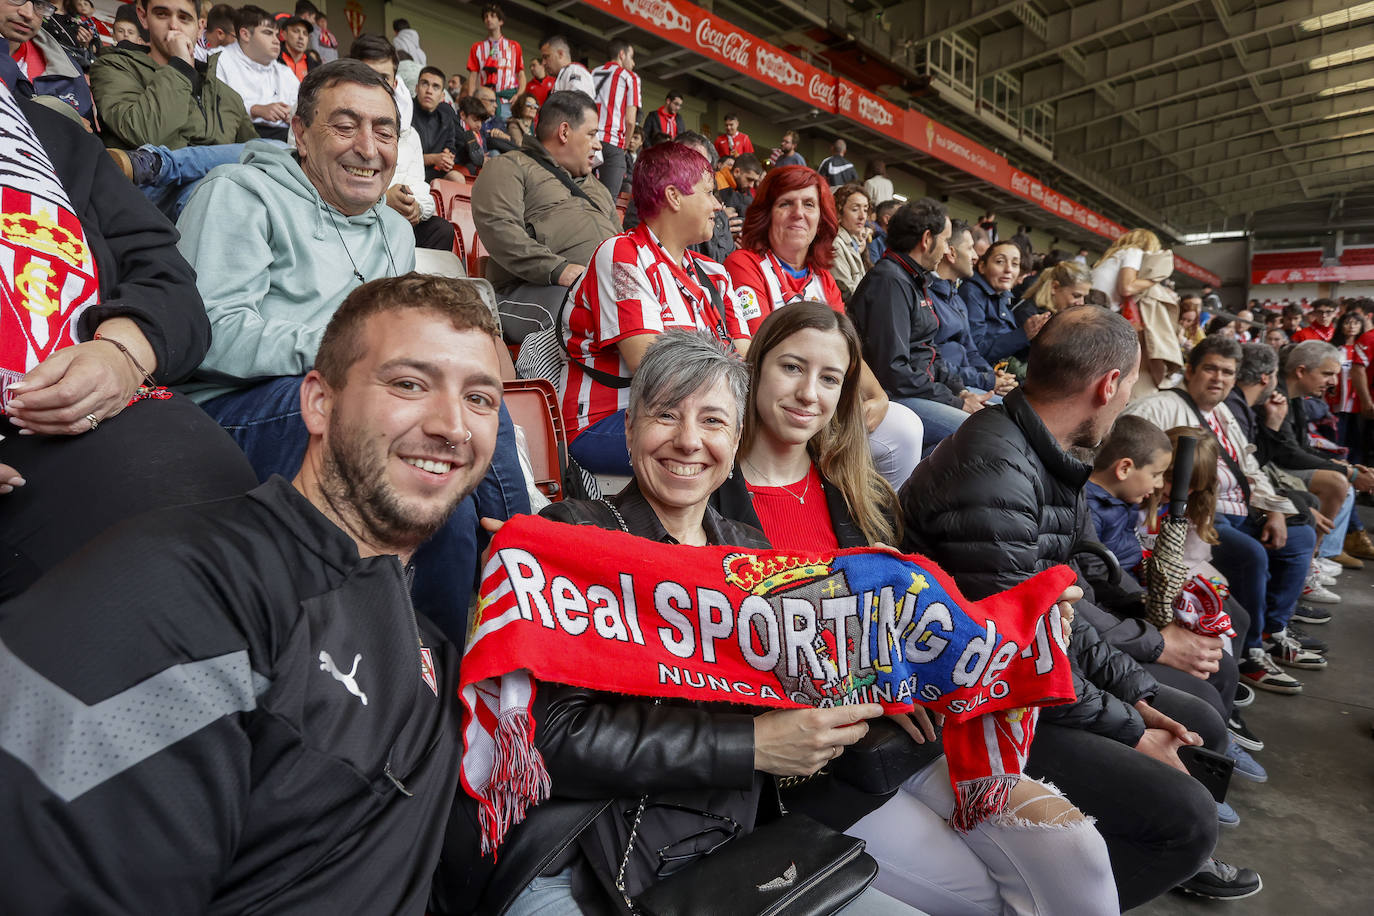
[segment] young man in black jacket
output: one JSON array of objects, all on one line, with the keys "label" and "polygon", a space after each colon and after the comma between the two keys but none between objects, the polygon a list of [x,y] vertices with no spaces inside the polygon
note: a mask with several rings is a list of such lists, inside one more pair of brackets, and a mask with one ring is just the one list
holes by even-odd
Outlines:
[{"label": "young man in black jacket", "polygon": [[0,844],[0,911],[18,913],[349,912],[423,914],[445,830],[462,832],[475,859],[478,851],[474,805],[453,809],[460,751],[455,651],[410,604],[405,563],[485,474],[495,446],[501,391],[497,324],[475,290],[439,278],[411,275],[371,282],[353,291],[333,317],[300,394],[310,445],[294,482],[277,477],[239,497],[159,512],[115,527],[0,610],[0,676],[7,688],[0,710],[0,816],[16,841]]},{"label": "young man in black jacket", "polygon": [[[1074,447],[1096,448],[1126,405],[1139,370],[1140,352],[1136,333],[1125,320],[1106,310],[1084,305],[1059,312],[1033,340],[1027,382],[997,406],[978,412],[917,468],[900,494],[906,525],[902,549],[931,557],[953,576],[966,597],[978,599],[1010,587],[1051,566],[1072,562],[1086,509],[1082,491],[1091,470],[1068,453]],[[1217,712],[1201,700],[1160,685],[1132,659],[1101,640],[1080,601],[1069,652],[1075,667],[1077,702],[1043,710],[1026,772],[1055,784],[1084,812],[1094,816],[1110,850],[1122,909],[1139,905],[1187,878],[1189,888],[1213,896],[1244,896],[1259,890],[1259,875],[1209,860],[1218,832],[1217,808],[1210,795],[1183,767],[1176,752],[1186,744],[1224,748],[1225,726]]]}]

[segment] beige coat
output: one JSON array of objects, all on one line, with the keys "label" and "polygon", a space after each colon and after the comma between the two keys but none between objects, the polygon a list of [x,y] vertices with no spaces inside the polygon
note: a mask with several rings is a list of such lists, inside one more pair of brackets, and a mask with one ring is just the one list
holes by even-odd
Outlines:
[{"label": "beige coat", "polygon": [[854,237],[841,227],[833,243],[835,256],[831,272],[845,300],[852,294],[868,268],[863,258],[863,245],[856,251],[853,246],[855,242]]},{"label": "beige coat", "polygon": [[504,153],[486,162],[473,187],[472,214],[479,238],[490,255],[486,277],[499,292],[524,284],[554,286],[565,267],[571,263],[586,266],[600,243],[622,231],[614,201],[603,185],[590,174],[575,179],[568,176],[591,200],[573,195],[562,181],[536,161],[536,157],[553,164],[550,154],[534,136],[528,136],[520,150]]}]

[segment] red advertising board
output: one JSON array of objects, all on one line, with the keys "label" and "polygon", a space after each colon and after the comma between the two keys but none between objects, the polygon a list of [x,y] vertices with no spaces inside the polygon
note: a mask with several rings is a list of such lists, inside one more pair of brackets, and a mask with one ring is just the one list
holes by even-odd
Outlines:
[{"label": "red advertising board", "polygon": [[1258,270],[1252,270],[1251,285],[1275,285],[1305,283],[1318,283],[1364,281],[1374,281],[1374,264],[1366,265]]},{"label": "red advertising board", "polygon": [[[666,40],[784,92],[823,111],[838,114],[1033,203],[1048,212],[1108,239],[1115,239],[1126,229],[1011,167],[1003,157],[921,113],[903,109],[848,80],[832,75],[742,30],[713,13],[681,0],[580,0]],[[1221,282],[1217,276],[1177,256],[1174,264],[1180,272],[1215,286]]]}]

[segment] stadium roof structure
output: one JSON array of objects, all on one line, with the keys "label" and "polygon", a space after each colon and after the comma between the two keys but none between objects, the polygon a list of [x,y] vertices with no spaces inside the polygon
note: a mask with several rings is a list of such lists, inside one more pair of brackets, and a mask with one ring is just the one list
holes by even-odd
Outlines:
[{"label": "stadium roof structure", "polygon": [[[1169,239],[1218,230],[1317,230],[1324,225],[1374,224],[1374,4],[1341,0],[897,0],[714,0],[705,43],[698,34],[702,8],[671,0],[513,0],[594,42],[625,33],[638,45],[641,71],[659,81],[691,80],[720,95],[765,108],[779,125],[827,129],[859,145],[849,158],[882,156],[920,175],[936,193],[955,193],[1070,238],[1099,241],[1104,231],[1089,232],[1078,218],[1062,219],[1025,193],[1026,176],[1112,224],[1150,227]],[[743,71],[705,45],[728,41],[731,29],[803,62],[802,73],[819,70],[872,93],[907,119],[921,117],[999,158],[1024,182],[1015,187],[948,161],[910,154],[921,131],[908,128],[905,139],[799,97],[795,89]]]}]

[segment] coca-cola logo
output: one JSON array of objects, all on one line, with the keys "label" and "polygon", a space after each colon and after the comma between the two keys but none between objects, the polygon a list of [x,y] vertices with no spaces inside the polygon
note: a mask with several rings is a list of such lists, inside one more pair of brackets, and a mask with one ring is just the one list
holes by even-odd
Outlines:
[{"label": "coca-cola logo", "polygon": [[889,126],[894,123],[894,119],[887,107],[877,100],[870,97],[860,95],[859,100],[859,115],[865,119],[879,126]]},{"label": "coca-cola logo", "polygon": [[838,95],[838,106],[841,111],[848,112],[851,110],[854,91],[852,86],[844,82],[837,83]]},{"label": "coca-cola logo", "polygon": [[623,0],[624,9],[629,13],[645,19],[661,28],[669,31],[680,30],[686,32],[691,32],[691,20],[679,11],[667,0]]},{"label": "coca-cola logo", "polygon": [[755,52],[756,67],[760,75],[772,79],[782,86],[792,85],[801,86],[804,81],[803,75],[784,57],[760,47]]},{"label": "coca-cola logo", "polygon": [[809,95],[814,99],[830,108],[835,108],[836,86],[832,79],[818,73],[812,76],[808,88]]},{"label": "coca-cola logo", "polygon": [[752,45],[752,39],[736,31],[723,32],[715,27],[708,16],[699,22],[695,34],[697,45],[716,51],[724,60],[746,69],[750,66],[749,50]]}]

